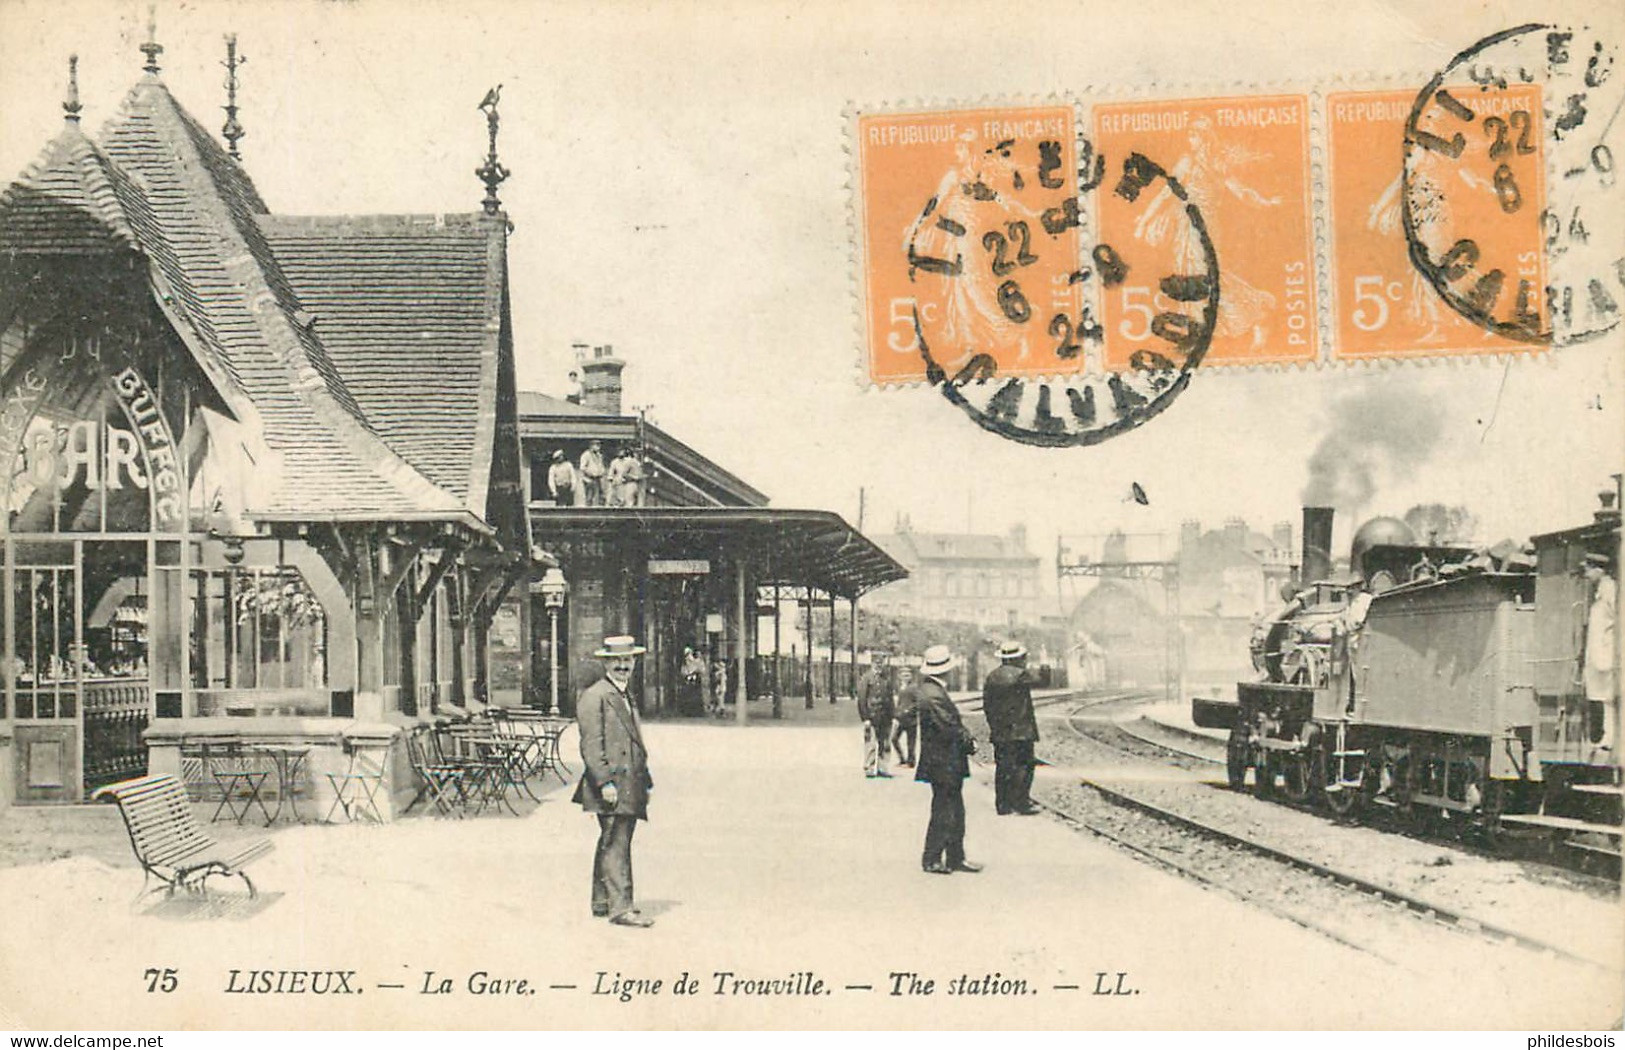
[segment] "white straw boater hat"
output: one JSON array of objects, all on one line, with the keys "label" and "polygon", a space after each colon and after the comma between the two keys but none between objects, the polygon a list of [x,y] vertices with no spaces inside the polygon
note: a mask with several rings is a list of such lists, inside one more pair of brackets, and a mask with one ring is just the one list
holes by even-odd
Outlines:
[{"label": "white straw boater hat", "polygon": [[1002,661],[1018,659],[1027,655],[1027,649],[1018,641],[1010,641],[1001,645],[997,653],[998,658]]},{"label": "white straw boater hat", "polygon": [[957,665],[958,660],[946,645],[934,645],[927,648],[923,655],[921,670],[924,675],[935,675],[944,673]]},{"label": "white straw boater hat", "polygon": [[647,650],[638,644],[633,636],[627,635],[611,636],[605,638],[602,647],[592,655],[599,657],[634,656],[644,654]]}]

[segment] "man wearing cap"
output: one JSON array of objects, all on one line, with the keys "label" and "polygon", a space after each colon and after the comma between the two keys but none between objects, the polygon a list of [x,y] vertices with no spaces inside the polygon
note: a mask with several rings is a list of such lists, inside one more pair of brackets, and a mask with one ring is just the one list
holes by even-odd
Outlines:
[{"label": "man wearing cap", "polygon": [[1006,642],[998,651],[1000,665],[989,674],[984,684],[983,709],[989,727],[995,762],[995,811],[1001,815],[1015,814],[1030,815],[1040,812],[1030,797],[1034,763],[1034,745],[1039,737],[1031,693],[1033,678],[1025,667],[1027,651],[1019,642]]},{"label": "man wearing cap", "polygon": [[895,722],[890,742],[898,757],[900,766],[911,767],[915,765],[917,737],[917,686],[913,681],[913,671],[906,666],[898,668],[898,679],[895,706]]},{"label": "man wearing cap", "polygon": [[982,871],[981,866],[964,859],[965,812],[962,794],[964,781],[969,775],[968,755],[974,753],[975,745],[947,691],[945,677],[957,661],[946,645],[934,645],[925,650],[921,671],[923,679],[917,689],[917,714],[921,738],[915,780],[931,784],[933,795],[922,860],[923,871],[935,874]]},{"label": "man wearing cap", "polygon": [[1611,571],[1611,559],[1601,554],[1587,553],[1581,571],[1593,590],[1587,618],[1583,680],[1587,700],[1591,710],[1589,720],[1589,738],[1600,750],[1612,750],[1616,745],[1615,710],[1619,702],[1618,652],[1616,634],[1617,585]]},{"label": "man wearing cap", "polygon": [[575,472],[562,450],[555,449],[550,457],[552,461],[547,477],[548,489],[557,506],[564,507],[572,506],[575,502],[576,482]]},{"label": "man wearing cap", "polygon": [[864,767],[866,776],[889,778],[888,764],[891,726],[894,710],[893,688],[883,653],[871,653],[871,663],[859,682],[857,697],[858,714],[864,725]]},{"label": "man wearing cap", "polygon": [[577,699],[577,713],[583,773],[572,800],[597,817],[600,829],[594,860],[592,891],[592,913],[620,926],[647,927],[654,923],[634,907],[631,844],[637,821],[646,818],[648,795],[653,786],[639,724],[628,690],[638,655],[647,651],[630,636],[611,636],[594,655],[602,660],[606,676],[587,687]]}]

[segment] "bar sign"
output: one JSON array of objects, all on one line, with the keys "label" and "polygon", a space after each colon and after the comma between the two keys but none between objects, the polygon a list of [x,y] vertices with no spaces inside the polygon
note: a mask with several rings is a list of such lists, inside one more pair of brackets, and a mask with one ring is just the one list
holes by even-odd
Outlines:
[{"label": "bar sign", "polygon": [[653,559],[648,562],[648,574],[653,575],[707,575],[711,572],[709,560],[698,559],[686,560],[671,560]]}]

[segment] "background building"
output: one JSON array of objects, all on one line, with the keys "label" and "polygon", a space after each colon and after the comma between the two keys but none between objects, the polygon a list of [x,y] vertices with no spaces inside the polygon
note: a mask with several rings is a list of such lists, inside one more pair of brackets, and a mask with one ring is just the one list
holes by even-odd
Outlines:
[{"label": "background building", "polygon": [[898,518],[894,533],[876,536],[874,541],[909,571],[909,578],[876,591],[867,604],[872,611],[919,618],[967,623],[990,629],[1039,624],[1041,612],[1040,585],[1041,558],[1028,550],[1025,525],[1012,525],[1006,534],[937,533],[915,532],[906,516]]}]

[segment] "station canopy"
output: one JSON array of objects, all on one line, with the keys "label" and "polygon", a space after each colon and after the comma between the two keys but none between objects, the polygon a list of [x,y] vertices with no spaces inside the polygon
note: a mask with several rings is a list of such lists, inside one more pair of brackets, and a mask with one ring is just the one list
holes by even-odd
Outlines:
[{"label": "station canopy", "polygon": [[636,538],[644,542],[650,558],[745,558],[756,585],[811,586],[848,600],[909,575],[903,566],[837,514],[829,511],[751,507],[548,508],[531,515],[535,542],[545,548],[551,540],[616,538],[624,542]]}]

